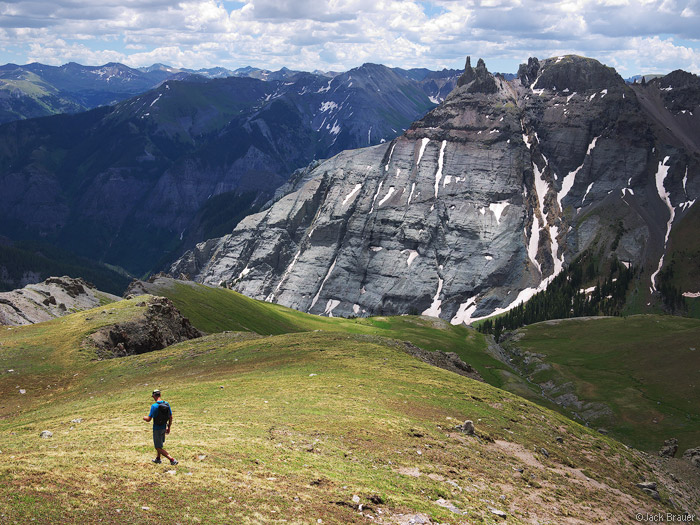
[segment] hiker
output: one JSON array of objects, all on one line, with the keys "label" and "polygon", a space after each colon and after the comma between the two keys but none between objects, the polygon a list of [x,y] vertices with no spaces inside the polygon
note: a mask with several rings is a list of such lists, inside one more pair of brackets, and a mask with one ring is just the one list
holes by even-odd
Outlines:
[{"label": "hiker", "polygon": [[156,389],[152,394],[154,402],[151,406],[149,415],[143,417],[143,421],[150,422],[153,418],[153,439],[155,448],[157,452],[157,457],[151,461],[157,464],[161,464],[161,455],[170,460],[170,465],[177,465],[178,461],[168,454],[168,452],[163,448],[165,440],[166,434],[169,434],[172,423],[172,411],[168,403],[162,400],[160,390]]}]

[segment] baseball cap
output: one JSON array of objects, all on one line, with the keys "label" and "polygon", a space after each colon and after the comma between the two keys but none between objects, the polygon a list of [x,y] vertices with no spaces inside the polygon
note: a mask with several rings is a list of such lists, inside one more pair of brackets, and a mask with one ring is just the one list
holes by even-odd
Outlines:
[{"label": "baseball cap", "polygon": [[152,393],[152,396],[158,395],[159,397],[161,394],[161,393],[159,389],[155,389]]}]

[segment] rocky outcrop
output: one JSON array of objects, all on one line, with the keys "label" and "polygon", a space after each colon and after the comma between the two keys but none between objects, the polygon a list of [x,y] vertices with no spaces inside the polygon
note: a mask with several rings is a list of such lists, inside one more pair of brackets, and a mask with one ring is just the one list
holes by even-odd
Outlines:
[{"label": "rocky outcrop", "polygon": [[40,283],[28,285],[24,288],[8,292],[0,293],[0,325],[20,325],[31,324],[45,321],[81,310],[88,309],[121,299],[119,297],[99,291],[91,284],[81,278],[62,277],[51,277]]},{"label": "rocky outcrop", "polygon": [[185,273],[201,282],[229,286],[244,294],[320,315],[355,315],[421,313],[465,324],[509,309],[546,287],[568,262],[588,248],[640,268],[649,296],[654,294],[670,228],[693,205],[700,191],[700,156],[693,149],[693,138],[682,134],[673,115],[645,95],[647,88],[627,86],[614,71],[590,59],[568,56],[530,62],[521,70],[535,77],[528,86],[486,74],[496,87],[496,92],[471,90],[482,74],[468,63],[462,82],[443,103],[390,143],[343,153],[320,164],[304,177],[303,184],[262,212],[245,218],[230,235],[201,243],[170,268],[173,274]]},{"label": "rocky outcrop", "polygon": [[665,441],[662,447],[658,453],[660,457],[665,457],[670,458],[675,457],[676,453],[678,449],[678,440],[675,438],[671,438]]},{"label": "rocky outcrop", "polygon": [[484,61],[480,58],[477,63],[476,70],[471,67],[470,57],[467,56],[464,73],[458,78],[457,86],[461,88],[465,87],[468,92],[473,93],[495,93],[497,90],[497,85],[493,76],[489,74]]},{"label": "rocky outcrop", "polygon": [[97,354],[101,358],[123,357],[129,355],[140,354],[159,350],[176,343],[195,338],[201,337],[202,333],[192,326],[187,318],[183,317],[170,300],[164,297],[153,297],[145,306],[143,313],[133,320],[104,327],[89,336],[89,342],[97,348]]},{"label": "rocky outcrop", "polygon": [[483,382],[483,379],[478,372],[470,365],[464,362],[457,354],[453,352],[431,351],[422,349],[407,341],[403,341],[403,348],[404,351],[414,357],[433,366],[447,370],[469,378]]},{"label": "rocky outcrop", "polygon": [[687,449],[683,455],[683,459],[688,461],[696,467],[700,468],[700,446],[695,448]]}]

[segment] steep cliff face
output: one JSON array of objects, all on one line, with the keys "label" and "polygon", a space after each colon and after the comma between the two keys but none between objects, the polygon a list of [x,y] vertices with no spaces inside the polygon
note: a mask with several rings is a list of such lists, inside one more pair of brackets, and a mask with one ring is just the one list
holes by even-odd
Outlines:
[{"label": "steep cliff face", "polygon": [[244,219],[232,234],[200,244],[174,265],[172,272],[189,274],[204,282],[229,285],[242,293],[317,314],[342,315],[421,313],[463,323],[510,308],[545,287],[566,263],[589,246],[641,268],[652,294],[672,224],[690,209],[700,191],[698,138],[684,132],[686,115],[665,109],[658,87],[628,87],[614,70],[583,57],[562,56],[522,66],[520,79],[510,82],[490,75],[482,61],[473,70],[469,62],[458,86],[444,102],[391,143],[339,154],[301,178],[305,183],[262,212]]}]

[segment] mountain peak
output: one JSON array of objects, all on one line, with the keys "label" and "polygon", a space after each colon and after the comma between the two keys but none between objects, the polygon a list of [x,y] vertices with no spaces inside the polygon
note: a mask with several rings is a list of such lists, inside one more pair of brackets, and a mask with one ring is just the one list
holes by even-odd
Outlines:
[{"label": "mountain peak", "polygon": [[581,92],[611,88],[615,86],[624,86],[625,82],[614,68],[606,66],[595,59],[574,55],[564,55],[546,59],[541,63],[535,58],[530,58],[527,64],[521,64],[518,72],[518,76],[523,84],[535,89],[549,89],[555,91]]}]

